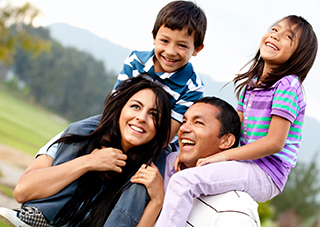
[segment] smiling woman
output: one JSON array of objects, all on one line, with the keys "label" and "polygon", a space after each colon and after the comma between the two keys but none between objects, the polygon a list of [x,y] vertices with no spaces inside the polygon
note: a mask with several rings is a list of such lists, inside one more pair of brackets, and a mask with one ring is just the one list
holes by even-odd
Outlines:
[{"label": "smiling woman", "polygon": [[[87,119],[71,124],[62,137],[55,142],[59,144],[56,158],[54,159],[47,155],[39,155],[21,177],[15,189],[15,198],[24,205],[20,210],[12,211],[4,208],[0,208],[0,219],[13,226],[34,226],[31,213],[39,215],[39,223],[49,224],[48,219],[55,217],[55,225],[69,224],[71,226],[102,226],[113,209],[123,190],[131,184],[129,180],[144,163],[144,184],[148,185],[147,189],[151,199],[149,203],[156,204],[158,211],[160,211],[164,194],[162,179],[157,167],[151,163],[159,156],[163,147],[170,137],[170,103],[166,92],[159,85],[148,79],[141,76],[131,78],[120,83],[115,91],[106,98],[104,111],[99,122],[92,123],[97,125],[95,131],[87,131],[88,121]],[[66,206],[55,208],[55,201],[63,202]],[[156,219],[158,214],[154,213],[151,218]],[[141,226],[145,226],[142,219]]]}]

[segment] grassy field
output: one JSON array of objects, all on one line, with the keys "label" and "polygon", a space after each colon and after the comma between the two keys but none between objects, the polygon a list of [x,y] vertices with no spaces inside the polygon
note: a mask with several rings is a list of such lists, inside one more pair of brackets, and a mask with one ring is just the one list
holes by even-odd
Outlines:
[{"label": "grassy field", "polygon": [[55,135],[65,129],[68,125],[67,121],[57,116],[42,108],[31,105],[3,91],[0,91],[0,143],[16,148],[32,155],[36,154],[39,148],[43,146],[47,142]]},{"label": "grassy field", "polygon": [[[68,122],[66,120],[59,117],[42,108],[31,105],[14,97],[1,89],[0,92],[0,143],[6,145],[13,147],[32,155],[35,155],[39,149],[55,135],[63,130],[68,126]],[[4,191],[8,194],[12,195],[12,192],[4,186],[0,184],[0,190]],[[6,227],[9,225],[6,225],[0,221],[0,227]]]}]

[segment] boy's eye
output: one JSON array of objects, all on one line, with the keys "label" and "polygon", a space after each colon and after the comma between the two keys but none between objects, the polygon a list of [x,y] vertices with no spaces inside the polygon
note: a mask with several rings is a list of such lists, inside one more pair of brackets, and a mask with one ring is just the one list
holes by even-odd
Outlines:
[{"label": "boy's eye", "polygon": [[187,46],[183,44],[179,44],[179,46],[183,48],[187,48]]},{"label": "boy's eye", "polygon": [[168,43],[168,40],[164,39],[162,39],[161,42],[166,43]]},{"label": "boy's eye", "polygon": [[275,28],[271,28],[271,31],[273,31],[277,32],[278,30]]}]

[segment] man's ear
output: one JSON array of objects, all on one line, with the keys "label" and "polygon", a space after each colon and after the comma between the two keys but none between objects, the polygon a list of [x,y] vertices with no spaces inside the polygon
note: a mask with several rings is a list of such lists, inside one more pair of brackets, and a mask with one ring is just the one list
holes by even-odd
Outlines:
[{"label": "man's ear", "polygon": [[201,46],[195,49],[192,55],[193,56],[197,56],[198,53],[204,48],[204,44],[201,45]]},{"label": "man's ear", "polygon": [[230,133],[225,135],[224,135],[219,147],[222,150],[224,150],[228,149],[234,145],[236,139],[234,135]]}]

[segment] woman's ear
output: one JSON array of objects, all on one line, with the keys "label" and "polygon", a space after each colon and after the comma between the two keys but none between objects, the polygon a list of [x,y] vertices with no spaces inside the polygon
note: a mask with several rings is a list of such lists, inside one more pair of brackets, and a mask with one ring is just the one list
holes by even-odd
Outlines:
[{"label": "woman's ear", "polygon": [[228,149],[234,145],[236,139],[234,135],[230,133],[225,135],[224,135],[222,140],[221,141],[219,148],[222,150],[224,150]]}]

